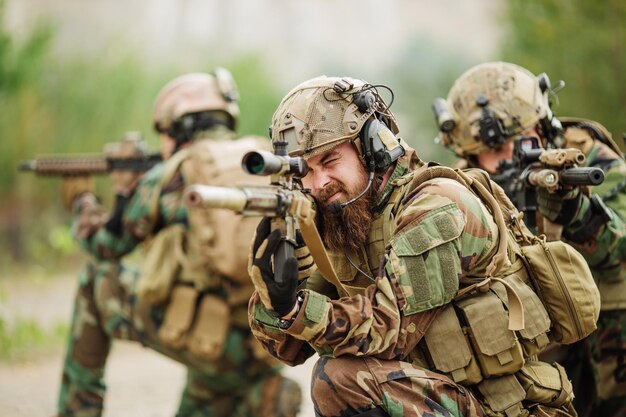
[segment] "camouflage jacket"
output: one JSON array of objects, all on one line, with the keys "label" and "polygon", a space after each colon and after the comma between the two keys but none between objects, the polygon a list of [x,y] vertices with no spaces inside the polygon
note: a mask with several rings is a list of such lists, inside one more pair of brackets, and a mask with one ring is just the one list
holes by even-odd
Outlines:
[{"label": "camouflage jacket", "polygon": [[563,235],[566,241],[579,250],[587,261],[601,291],[603,309],[626,308],[626,161],[608,146],[598,140],[592,139],[587,132],[577,129],[567,128],[564,134],[566,140],[565,146],[579,148],[586,156],[586,166],[602,168],[606,177],[602,184],[590,188],[591,195],[597,195],[606,207],[605,215],[609,218],[594,222],[592,218],[603,216],[592,205],[590,198],[584,198],[582,206],[572,224],[564,229]]},{"label": "camouflage jacket", "polygon": [[[94,198],[82,198],[76,206],[73,233],[82,248],[97,259],[118,259],[134,250],[139,244],[169,225],[176,224],[187,225],[187,212],[182,200],[185,185],[181,173],[177,171],[167,185],[162,183],[167,161],[156,165],[150,170],[144,174],[132,196],[123,210],[121,221],[122,228],[106,227],[111,223],[102,221],[104,208],[97,203]],[[234,133],[228,129],[219,127],[206,132],[202,137],[207,139],[218,138],[226,139],[235,137]],[[158,208],[154,214],[154,198],[158,199]]]},{"label": "camouflage jacket", "polygon": [[[374,271],[371,280],[355,269],[347,268],[346,254],[330,253],[331,258],[340,280],[347,284],[364,288],[362,293],[339,299],[335,288],[315,275],[308,279],[303,290],[304,301],[294,321],[286,331],[279,330],[275,317],[263,307],[256,292],[249,304],[249,320],[254,334],[270,354],[284,362],[293,365],[301,363],[316,351],[321,355],[336,357],[341,355],[372,356],[384,359],[405,359],[416,346],[443,306],[450,302],[458,289],[460,280],[466,276],[481,276],[495,251],[498,231],[491,216],[480,200],[465,187],[453,180],[438,178],[417,185],[411,182],[413,175],[423,168],[416,167],[415,160],[405,157],[399,161],[394,174],[386,186],[396,194],[381,193],[388,201],[383,201],[362,252],[367,257],[361,265],[361,271]],[[382,239],[382,254],[370,248]],[[381,222],[387,222],[390,229],[389,237],[380,227]],[[409,172],[395,179],[397,172]]]}]

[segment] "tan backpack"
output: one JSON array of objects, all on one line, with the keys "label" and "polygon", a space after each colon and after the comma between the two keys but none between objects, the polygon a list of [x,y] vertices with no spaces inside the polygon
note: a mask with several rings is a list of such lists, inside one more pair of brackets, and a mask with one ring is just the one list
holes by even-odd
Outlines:
[{"label": "tan backpack", "polygon": [[[201,282],[201,275],[208,271],[217,273],[241,284],[251,284],[247,271],[247,258],[259,218],[242,216],[227,209],[210,209],[199,207],[187,207],[189,227],[186,237],[186,252],[188,264],[183,267],[184,279],[192,279],[196,282]],[[252,150],[269,150],[269,142],[259,137],[247,137],[235,140],[200,140],[188,149],[187,156],[181,164],[181,171],[186,185],[199,184],[218,186],[257,185],[266,185],[270,182],[268,178],[248,174],[242,169],[241,162],[243,155]]]}]

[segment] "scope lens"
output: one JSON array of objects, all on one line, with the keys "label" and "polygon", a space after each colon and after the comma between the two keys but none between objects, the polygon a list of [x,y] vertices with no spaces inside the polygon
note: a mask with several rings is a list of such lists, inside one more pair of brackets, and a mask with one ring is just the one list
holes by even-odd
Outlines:
[{"label": "scope lens", "polygon": [[254,152],[249,152],[245,157],[243,162],[244,166],[248,173],[257,175],[263,172],[265,168],[265,164],[264,159],[260,153]]}]

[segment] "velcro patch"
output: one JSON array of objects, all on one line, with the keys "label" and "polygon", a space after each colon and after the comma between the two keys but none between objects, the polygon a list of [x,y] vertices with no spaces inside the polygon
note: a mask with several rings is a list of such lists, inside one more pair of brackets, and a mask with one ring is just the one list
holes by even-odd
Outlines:
[{"label": "velcro patch", "polygon": [[386,266],[387,273],[395,276],[399,286],[407,302],[403,309],[405,315],[414,314],[440,306],[450,301],[456,293],[461,269],[459,258],[460,243],[459,239],[465,223],[457,205],[451,204],[430,212],[416,225],[396,236],[391,243],[392,249],[389,255],[389,261]]}]

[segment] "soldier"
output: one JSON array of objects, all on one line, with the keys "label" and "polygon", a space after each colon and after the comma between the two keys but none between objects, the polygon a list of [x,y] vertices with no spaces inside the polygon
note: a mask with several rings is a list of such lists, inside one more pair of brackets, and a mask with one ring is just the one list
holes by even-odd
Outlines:
[{"label": "soldier", "polygon": [[[63,201],[73,209],[76,218],[74,232],[80,244],[94,258],[80,274],[58,405],[60,416],[101,416],[105,389],[103,375],[112,340],[117,338],[137,341],[187,366],[187,380],[176,416],[295,416],[300,408],[301,392],[297,383],[279,374],[280,364],[264,352],[252,336],[247,321],[247,303],[253,288],[246,270],[248,249],[257,222],[223,212],[187,209],[182,203],[183,190],[187,183],[234,184],[240,177],[241,154],[252,149],[267,147],[267,141],[255,137],[235,139],[235,130],[239,116],[237,88],[228,70],[218,68],[212,73],[192,73],[176,78],[162,88],[155,101],[153,115],[154,128],[160,135],[165,162],[157,165],[140,178],[134,173],[122,172],[113,177],[117,197],[115,211],[108,217],[92,192],[88,180],[67,178],[63,185]],[[143,242],[149,240],[140,272],[120,263],[120,259]]]},{"label": "soldier", "polygon": [[[305,158],[310,170],[300,181],[305,193],[312,195],[318,205],[318,226],[334,272],[325,268],[304,276],[297,271],[307,247],[300,244],[297,257],[285,260],[282,283],[276,282],[271,258],[281,239],[280,227],[272,231],[267,218],[258,225],[249,266],[256,291],[249,304],[249,319],[254,334],[272,355],[291,365],[300,364],[315,351],[321,356],[313,372],[311,390],[316,416],[529,416],[571,416],[571,387],[561,368],[530,359],[547,341],[546,333],[550,324],[538,299],[527,284],[528,274],[512,248],[517,247],[504,222],[505,217],[488,191],[475,185],[476,193],[467,187],[470,182],[451,169],[423,163],[397,134],[397,122],[376,87],[358,79],[321,76],[298,85],[283,98],[272,119],[272,142],[286,145],[289,155]],[[514,302],[507,302],[512,313],[505,312],[503,290],[509,283],[517,288],[507,299],[523,293],[526,324],[511,324],[517,314]],[[553,383],[552,392],[535,395],[537,391]],[[316,260],[321,258],[314,243],[308,242]],[[492,290],[476,291],[485,282]],[[516,337],[511,329],[524,329]],[[514,347],[519,340],[527,347]],[[525,303],[535,299],[532,309]]]},{"label": "soldier", "polygon": [[506,172],[511,168],[514,143],[536,138],[541,147],[577,148],[586,156],[585,166],[601,168],[605,173],[604,182],[587,190],[576,187],[553,193],[544,188],[509,195],[520,210],[526,210],[525,218],[534,222],[536,214],[562,227],[562,237],[584,255],[599,287],[602,305],[597,330],[586,339],[546,356],[562,363],[573,380],[575,391],[574,405],[580,416],[626,416],[626,375],[624,365],[626,349],[626,253],[623,248],[626,243],[626,164],[619,150],[604,127],[595,122],[579,119],[554,117],[549,106],[550,85],[545,74],[536,77],[526,69],[511,63],[493,62],[474,66],[459,77],[449,92],[446,102],[439,101],[440,141],[462,159],[461,164],[486,170],[506,190],[512,190],[513,177]]}]

